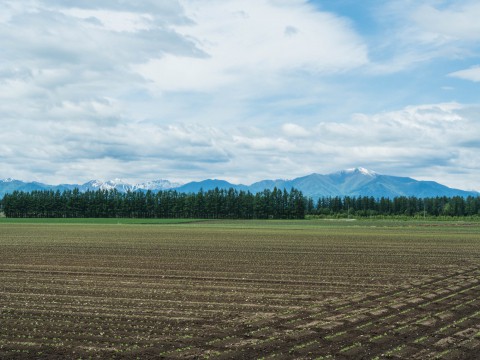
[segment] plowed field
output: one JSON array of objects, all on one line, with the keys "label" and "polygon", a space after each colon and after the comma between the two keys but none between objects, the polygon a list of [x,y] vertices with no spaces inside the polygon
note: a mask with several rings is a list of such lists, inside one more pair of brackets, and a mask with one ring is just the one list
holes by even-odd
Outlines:
[{"label": "plowed field", "polygon": [[245,221],[211,222],[154,225],[0,223],[0,359],[46,358],[126,358],[297,359],[476,359],[480,353],[480,224],[441,222],[413,222]]}]

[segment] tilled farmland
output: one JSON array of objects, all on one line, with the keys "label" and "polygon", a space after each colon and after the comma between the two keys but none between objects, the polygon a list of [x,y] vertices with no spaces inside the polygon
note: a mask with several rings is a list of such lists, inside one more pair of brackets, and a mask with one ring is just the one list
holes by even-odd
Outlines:
[{"label": "tilled farmland", "polygon": [[213,221],[197,223],[152,225],[0,223],[0,359],[102,358],[235,359],[476,359],[480,351],[480,224],[444,222],[403,222],[367,221],[349,222],[309,221]]}]

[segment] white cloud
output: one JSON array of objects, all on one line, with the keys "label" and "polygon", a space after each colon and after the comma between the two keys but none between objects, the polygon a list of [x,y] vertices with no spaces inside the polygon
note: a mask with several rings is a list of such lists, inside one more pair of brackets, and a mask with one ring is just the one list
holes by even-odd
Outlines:
[{"label": "white cloud", "polygon": [[[45,0],[25,2],[5,2],[6,14],[0,18],[0,40],[3,49],[0,58],[0,81],[3,90],[0,99],[7,101],[10,97],[18,100],[16,108],[29,108],[38,106],[49,107],[65,101],[82,102],[94,99],[128,97],[131,92],[145,89],[145,80],[130,70],[132,65],[145,62],[162,54],[193,54],[197,52],[194,44],[171,29],[171,25],[185,21],[178,3],[176,9],[170,5],[161,6],[154,14],[146,12],[150,9],[146,6],[141,7],[142,12],[131,2],[127,1],[110,3],[106,1],[95,2],[99,8],[87,9],[70,8],[66,6],[67,2]],[[96,25],[92,19],[99,20]]]},{"label": "white cloud", "polygon": [[[144,119],[165,123],[187,120],[216,123],[236,121],[240,116],[254,118],[249,114],[261,99],[283,94],[281,107],[294,98],[301,100],[306,93],[316,100],[316,90],[322,86],[321,74],[342,72],[368,63],[367,50],[362,40],[344,18],[320,12],[302,0],[292,2],[250,1],[184,1],[181,5],[176,1],[167,2],[147,1],[110,1],[86,2],[51,0],[33,0],[29,2],[6,1],[0,20],[0,42],[3,48],[0,58],[0,114],[4,121],[38,118],[40,122],[57,115],[53,109],[63,108],[65,119],[76,116],[75,109],[68,117],[66,104],[82,106],[90,102],[102,103],[106,98],[117,102],[117,120]],[[210,97],[195,99],[189,94],[192,90]],[[320,81],[311,87],[312,75]]]},{"label": "white cloud", "polygon": [[368,62],[367,50],[361,38],[356,35],[347,21],[332,14],[318,12],[304,1],[286,2],[274,2],[266,0],[243,0],[202,2],[197,0],[187,0],[182,2],[188,15],[195,23],[182,26],[173,26],[177,32],[194,41],[197,47],[203,51],[203,56],[187,57],[179,55],[162,56],[135,67],[143,76],[154,81],[158,89],[164,91],[210,91],[226,85],[252,83],[249,89],[255,92],[255,86],[262,83],[262,90],[267,86],[272,77],[282,77],[287,73],[302,71],[315,73],[330,72],[339,72],[360,67]]},{"label": "white cloud", "polygon": [[290,123],[289,123],[282,125],[282,130],[285,135],[289,137],[297,137],[301,138],[308,137],[310,132],[306,130],[306,129],[299,125]]},{"label": "white cloud", "polygon": [[106,30],[120,32],[130,32],[134,33],[139,31],[152,29],[156,26],[153,23],[153,17],[148,14],[143,14],[121,11],[93,10],[79,9],[67,9],[60,12],[70,16],[76,17],[85,21],[87,26],[95,27],[99,27]]},{"label": "white cloud", "polygon": [[480,66],[476,66],[471,68],[454,72],[449,74],[449,76],[456,77],[461,79],[468,80],[476,82],[480,82]]},{"label": "white cloud", "polygon": [[286,152],[291,152],[295,150],[295,145],[287,140],[283,138],[270,138],[265,136],[261,137],[256,137],[234,136],[233,139],[234,143],[237,147],[247,149],[250,151],[267,151],[273,153],[282,154]]},{"label": "white cloud", "polygon": [[478,1],[464,0],[452,2],[449,6],[441,8],[432,4],[427,4],[419,6],[413,14],[413,18],[417,23],[421,27],[426,31],[425,38],[429,35],[430,41],[442,42],[455,40],[480,41],[480,23],[478,20],[480,16],[480,5]]},{"label": "white cloud", "polygon": [[384,32],[380,36],[372,37],[370,45],[371,65],[367,69],[368,73],[379,74],[385,74],[410,71],[423,65],[438,61],[465,59],[478,56],[478,44],[480,40],[480,26],[478,20],[480,16],[480,4],[474,0],[417,0],[413,1],[401,0],[384,1],[377,9],[375,15]]}]

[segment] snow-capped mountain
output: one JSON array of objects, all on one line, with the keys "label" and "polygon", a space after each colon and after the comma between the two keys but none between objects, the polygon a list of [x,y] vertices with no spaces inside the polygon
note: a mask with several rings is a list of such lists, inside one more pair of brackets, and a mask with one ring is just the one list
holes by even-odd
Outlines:
[{"label": "snow-capped mountain", "polygon": [[169,189],[176,188],[183,184],[178,183],[174,183],[163,179],[134,184],[130,184],[120,179],[115,179],[107,181],[93,180],[88,182],[80,186],[79,188],[81,191],[94,190],[111,190],[115,189],[120,192],[135,191],[139,190],[148,191],[148,190],[155,191],[165,190]]},{"label": "snow-capped mountain", "polygon": [[92,180],[83,184],[69,184],[51,185],[35,182],[25,182],[9,178],[8,179],[0,180],[0,199],[5,195],[3,194],[11,193],[14,191],[20,191],[29,192],[37,190],[47,190],[60,191],[71,190],[78,188],[81,192],[101,190],[111,190],[115,189],[120,192],[135,191],[157,191],[170,189],[180,187],[182,184],[165,180],[156,180],[135,184],[130,184],[120,179],[116,179],[107,181],[97,180]]},{"label": "snow-capped mountain", "polygon": [[35,190],[57,190],[62,191],[77,188],[81,191],[111,190],[115,189],[120,192],[135,191],[159,191],[173,189],[179,192],[186,193],[211,190],[217,188],[242,190],[254,193],[260,192],[266,189],[272,190],[276,188],[289,190],[293,187],[303,192],[303,194],[314,199],[327,196],[372,196],[376,198],[384,197],[411,196],[419,197],[454,196],[480,196],[478,192],[454,189],[432,181],[418,181],[411,178],[385,175],[363,168],[353,168],[325,175],[315,173],[290,180],[263,180],[250,185],[233,184],[223,180],[211,179],[183,184],[162,180],[156,180],[133,184],[117,179],[107,181],[93,180],[81,185],[66,184],[53,186],[34,182],[28,183],[12,179],[0,180],[0,199],[5,194],[16,190],[29,192]]},{"label": "snow-capped mountain", "polygon": [[150,181],[134,185],[135,189],[142,190],[149,190],[153,191],[164,190],[170,189],[177,188],[183,185],[183,184],[175,182],[171,182],[167,180],[153,180],[155,181]]},{"label": "snow-capped mountain", "polygon": [[120,179],[115,179],[107,181],[96,180],[92,180],[80,186],[79,188],[81,191],[94,190],[92,191],[99,190],[111,190],[116,189],[121,192],[133,191],[133,185],[129,184],[125,182]]},{"label": "snow-capped mountain", "polygon": [[341,171],[338,173],[349,174],[360,174],[373,177],[374,176],[378,175],[377,174],[376,172],[362,167],[357,167],[359,168],[352,168]]}]

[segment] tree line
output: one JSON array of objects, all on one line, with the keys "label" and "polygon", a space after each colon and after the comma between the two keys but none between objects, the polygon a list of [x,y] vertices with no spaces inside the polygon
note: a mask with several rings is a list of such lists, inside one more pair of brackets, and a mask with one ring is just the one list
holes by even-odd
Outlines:
[{"label": "tree line", "polygon": [[268,190],[254,194],[244,191],[238,191],[234,189],[217,189],[195,193],[180,193],[174,190],[154,192],[150,191],[144,192],[138,191],[122,193],[116,190],[102,190],[81,192],[77,189],[62,191],[40,191],[24,192],[18,191],[5,195],[2,201],[3,212],[8,217],[48,218],[180,218],[235,219],[301,219],[305,217],[305,209],[306,199],[301,192],[293,188],[289,191],[276,189],[272,191]]},{"label": "tree line", "polygon": [[56,218],[195,218],[220,219],[302,219],[307,215],[322,217],[347,217],[398,216],[416,217],[427,216],[450,216],[455,217],[480,216],[480,197],[434,197],[428,198],[406,197],[385,198],[363,197],[322,197],[315,201],[293,188],[289,191],[275,188],[254,194],[248,191],[217,189],[195,193],[181,193],[174,190],[154,192],[150,191],[144,192],[139,191],[122,193],[116,190],[102,190],[81,192],[77,189],[63,191],[40,191],[24,192],[18,191],[5,195],[0,204],[1,209],[7,217]]},{"label": "tree line", "polygon": [[307,208],[307,213],[312,215],[327,216],[346,216],[350,215],[358,217],[381,216],[396,216],[419,217],[425,216],[434,217],[445,216],[455,217],[476,216],[480,216],[480,196],[475,197],[471,196],[465,198],[460,196],[448,197],[435,197],[423,198],[402,196],[393,198],[378,198],[364,196],[365,197],[326,197],[320,198],[314,205],[310,199],[310,204]]}]

